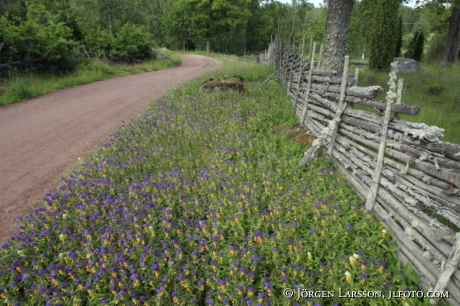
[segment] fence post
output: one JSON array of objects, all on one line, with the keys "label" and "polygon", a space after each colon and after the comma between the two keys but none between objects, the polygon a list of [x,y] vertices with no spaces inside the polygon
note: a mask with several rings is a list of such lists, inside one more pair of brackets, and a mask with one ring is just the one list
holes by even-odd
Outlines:
[{"label": "fence post", "polygon": [[[433,292],[439,292],[443,291],[459,263],[460,261],[460,233],[456,233],[456,241],[453,246],[451,253],[449,257],[443,266],[441,273],[433,290]],[[430,305],[437,305],[439,298],[434,298],[430,300]]]},{"label": "fence post", "polygon": [[[294,38],[293,43],[292,50],[294,51],[293,54],[293,60],[292,60],[290,65],[289,80],[287,83],[287,93],[289,97],[290,95],[290,89],[292,81],[293,67],[295,56],[295,40]],[[289,61],[289,56],[288,59]]]},{"label": "fence post", "polygon": [[313,45],[313,50],[312,55],[310,58],[309,76],[308,79],[307,88],[305,96],[305,103],[304,108],[302,114],[300,118],[300,124],[302,125],[305,119],[306,114],[307,112],[309,99],[309,95],[311,87],[312,81],[312,76],[314,59],[314,55],[316,47],[316,42],[314,42]]},{"label": "fence post", "polygon": [[[349,60],[349,56],[345,56],[344,66],[343,73],[341,88],[337,110],[336,114],[335,119],[340,119],[341,116],[347,105],[347,103],[344,103],[347,88],[348,82],[348,72]],[[328,150],[328,155],[331,156],[335,141],[338,128],[338,123],[337,123],[334,128],[331,132],[331,139]]]},{"label": "fence post", "polygon": [[380,182],[381,170],[382,172],[384,158],[389,121],[391,113],[391,107],[394,102],[397,98],[396,87],[396,76],[395,65],[393,62],[392,69],[390,74],[389,89],[386,98],[386,108],[383,125],[382,134],[381,134],[379,150],[376,164],[376,168],[374,172],[372,180],[372,184],[369,190],[366,201],[366,210],[372,210],[374,206],[376,197]]},{"label": "fence post", "polygon": [[345,96],[348,79],[348,70],[349,56],[346,56],[345,59],[341,91],[339,99],[339,104],[336,111],[335,117],[329,121],[328,126],[322,130],[319,137],[313,142],[311,147],[306,151],[303,157],[298,164],[299,167],[305,165],[308,160],[316,151],[316,150],[327,142],[327,137],[330,136],[331,140],[329,150],[329,152],[332,152],[332,147],[334,143],[340,119],[348,103],[344,103]]},{"label": "fence post", "polygon": [[[397,93],[398,97],[396,103],[397,104],[401,104],[402,102],[402,94],[404,79],[403,80],[402,78],[398,80],[398,84]],[[399,113],[395,113],[395,117],[396,119],[400,119],[400,115]]]},{"label": "fence post", "polygon": [[293,105],[294,109],[294,113],[296,113],[296,112],[295,108],[297,103],[298,97],[300,93],[300,89],[302,80],[303,68],[303,62],[304,48],[305,40],[305,36],[304,34],[302,42],[301,47],[300,63],[300,67],[298,84],[295,96]]},{"label": "fence post", "polygon": [[318,71],[320,69],[322,57],[323,49],[323,44],[321,44],[320,47],[319,57],[317,67]]}]

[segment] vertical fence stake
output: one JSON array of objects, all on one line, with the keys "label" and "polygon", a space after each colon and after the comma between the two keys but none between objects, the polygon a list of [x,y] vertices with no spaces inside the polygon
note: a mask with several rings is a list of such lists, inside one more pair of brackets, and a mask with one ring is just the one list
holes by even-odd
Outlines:
[{"label": "vertical fence stake", "polygon": [[300,93],[300,89],[302,80],[303,68],[303,62],[304,48],[305,40],[305,36],[304,34],[301,46],[300,65],[299,77],[298,84],[295,96],[293,105],[294,109],[294,113],[296,113],[296,112],[295,108],[297,103],[298,97]]},{"label": "vertical fence stake", "polygon": [[381,172],[383,167],[383,163],[386,145],[386,141],[391,110],[391,106],[397,98],[396,87],[396,77],[395,64],[391,63],[392,69],[390,74],[389,89],[387,93],[386,100],[387,105],[384,118],[382,133],[381,135],[378,156],[376,164],[376,168],[373,175],[373,181],[368,193],[366,201],[366,210],[372,210],[374,206],[377,193],[379,187],[380,181]]},{"label": "vertical fence stake", "polygon": [[[444,290],[451,276],[460,262],[460,233],[456,233],[456,241],[453,246],[451,253],[444,266],[440,274],[436,284],[432,292],[440,292]],[[437,305],[439,299],[434,298],[430,300],[430,305]]]},{"label": "vertical fence stake", "polygon": [[292,50],[294,51],[293,54],[293,60],[291,62],[290,67],[289,80],[287,84],[287,93],[289,97],[290,95],[290,89],[292,81],[293,67],[295,56],[295,38],[293,39],[293,43]]},{"label": "vertical fence stake", "polygon": [[317,69],[319,70],[321,66],[321,63],[323,51],[323,44],[321,44],[320,46],[319,59],[318,57]]},{"label": "vertical fence stake", "polygon": [[[396,104],[401,104],[402,102],[402,94],[404,79],[403,80],[402,78],[398,80],[398,84],[397,93],[398,97],[397,98]],[[400,115],[399,113],[395,113],[395,116],[393,116],[397,119],[400,119]]]},{"label": "vertical fence stake", "polygon": [[307,112],[309,99],[309,95],[312,83],[312,76],[314,59],[314,55],[316,47],[316,42],[314,42],[313,44],[312,57],[311,55],[310,60],[309,75],[308,80],[306,93],[304,97],[305,103],[304,108],[302,114],[300,118],[300,124],[302,125],[305,119],[305,117]]},{"label": "vertical fence stake", "polygon": [[[348,82],[348,72],[349,60],[349,56],[345,56],[344,66],[342,79],[341,90],[338,103],[337,110],[334,120],[337,119],[341,120],[340,119],[341,116],[347,105],[346,101],[344,104]],[[333,150],[337,132],[338,128],[338,121],[334,128],[331,132],[331,140],[329,144],[328,153],[329,156],[331,156]]]},{"label": "vertical fence stake", "polygon": [[345,59],[341,91],[339,99],[339,103],[334,119],[330,120],[327,127],[322,130],[319,137],[314,141],[309,149],[305,153],[303,157],[298,164],[299,167],[305,165],[308,160],[316,151],[320,147],[326,143],[329,135],[331,138],[329,152],[332,152],[332,147],[333,147],[337,131],[341,116],[347,105],[347,103],[344,103],[346,90],[348,79],[348,70],[349,56],[346,56]]}]

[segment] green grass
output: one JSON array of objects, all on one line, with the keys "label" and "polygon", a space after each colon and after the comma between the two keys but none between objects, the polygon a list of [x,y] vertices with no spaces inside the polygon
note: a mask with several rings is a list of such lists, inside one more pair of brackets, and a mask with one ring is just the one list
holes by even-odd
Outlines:
[{"label": "green grass", "polygon": [[[460,66],[442,69],[434,65],[428,65],[427,70],[421,69],[416,73],[398,73],[398,78],[404,78],[404,87],[402,99],[402,103],[420,107],[421,111],[418,116],[401,115],[401,119],[414,122],[420,122],[429,125],[434,125],[439,127],[445,129],[445,136],[440,140],[456,143],[460,143],[460,116],[458,115],[460,111],[460,86],[457,85],[460,78]],[[387,83],[389,79],[388,73],[376,73],[364,68],[360,72],[358,85],[363,86],[370,86],[364,82],[366,76],[371,75],[377,79],[377,84],[383,87],[387,92],[388,88]],[[438,87],[442,89],[441,95],[432,95],[428,94],[429,88]],[[378,97],[379,101],[384,101],[385,97],[385,92]]]},{"label": "green grass", "polygon": [[94,59],[80,59],[75,72],[60,76],[55,75],[48,73],[41,73],[19,74],[14,75],[8,80],[2,80],[2,87],[9,89],[0,94],[0,106],[3,106],[22,101],[47,94],[55,90],[65,88],[72,87],[103,80],[126,75],[161,70],[180,65],[181,61],[180,56],[176,53],[161,50],[159,54],[168,56],[169,60],[152,60],[144,63],[132,65],[124,64],[108,65],[101,61]]},{"label": "green grass", "polygon": [[[260,83],[274,71],[266,66],[226,59],[220,69],[176,89],[166,97],[152,103],[146,114],[121,128],[57,190],[49,193],[40,210],[22,221],[19,234],[2,246],[0,253],[0,297],[8,305],[40,305],[61,303],[65,305],[267,305],[332,305],[368,305],[374,302],[379,305],[428,305],[428,300],[406,299],[374,299],[338,298],[338,292],[361,291],[417,290],[418,276],[407,267],[403,269],[396,256],[393,235],[384,230],[384,221],[367,212],[356,194],[326,158],[316,158],[304,168],[295,166],[305,150],[301,146],[273,133],[274,126],[296,122],[285,92],[275,80],[263,88]],[[198,91],[203,80],[224,75],[245,77],[245,95],[233,93],[204,94]],[[286,287],[296,290],[335,291],[335,297],[288,299],[282,293]]]}]

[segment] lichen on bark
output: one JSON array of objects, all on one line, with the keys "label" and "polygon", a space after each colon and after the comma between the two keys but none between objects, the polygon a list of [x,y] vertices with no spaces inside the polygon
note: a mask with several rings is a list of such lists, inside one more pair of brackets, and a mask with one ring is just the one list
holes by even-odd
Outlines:
[{"label": "lichen on bark", "polygon": [[353,0],[328,0],[328,7],[326,27],[326,36],[323,51],[323,56],[321,68],[328,70],[336,70],[340,76],[343,71],[344,58],[346,54],[348,45],[348,30],[351,18],[351,15],[354,2]]}]

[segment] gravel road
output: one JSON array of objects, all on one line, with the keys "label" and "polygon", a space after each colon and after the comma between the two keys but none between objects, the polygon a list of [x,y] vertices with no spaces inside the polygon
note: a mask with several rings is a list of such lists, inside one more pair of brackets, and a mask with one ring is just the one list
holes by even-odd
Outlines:
[{"label": "gravel road", "polygon": [[84,158],[89,156],[105,138],[124,122],[140,115],[150,102],[163,96],[172,88],[188,81],[204,72],[215,69],[220,65],[218,61],[207,57],[195,55],[182,55],[183,65],[164,70],[116,78],[67,89],[59,90],[45,96],[0,108],[0,243],[5,241],[16,231],[17,223],[16,218],[31,213],[38,205],[46,193],[62,184],[62,177],[69,175],[71,167],[76,165],[78,157]]}]

